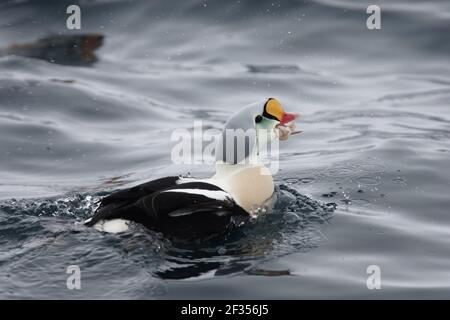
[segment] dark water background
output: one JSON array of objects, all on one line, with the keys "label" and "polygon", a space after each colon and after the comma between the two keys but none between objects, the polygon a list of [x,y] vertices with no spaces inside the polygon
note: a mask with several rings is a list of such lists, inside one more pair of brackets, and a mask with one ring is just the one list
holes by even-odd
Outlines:
[{"label": "dark water background", "polygon": [[[330,0],[302,1],[82,1],[82,32],[104,33],[105,42],[98,52],[99,61],[91,67],[66,66],[35,59],[9,56],[0,58],[0,298],[443,298],[450,298],[450,1],[356,1]],[[192,128],[194,119],[201,119],[209,127],[220,128],[229,115],[244,105],[271,96],[279,98],[287,108],[303,114],[299,124],[304,133],[284,144],[277,181],[279,200],[274,213],[218,242],[178,244],[139,227],[122,235],[103,234],[75,223],[90,215],[100,197],[108,192],[157,177],[191,172],[196,177],[206,177],[214,171],[208,166],[177,166],[170,161],[170,133],[177,128]],[[65,9],[73,1],[6,1],[0,4],[0,48],[15,43],[30,42],[49,34],[73,34],[65,28]],[[382,30],[371,31],[366,28],[367,5],[376,3],[382,7]],[[66,267],[74,264],[82,268],[81,290],[66,289]],[[382,273],[382,290],[368,290],[366,268],[378,264]],[[337,209],[331,214],[324,203],[337,203]],[[280,271],[270,276],[267,270]]]}]

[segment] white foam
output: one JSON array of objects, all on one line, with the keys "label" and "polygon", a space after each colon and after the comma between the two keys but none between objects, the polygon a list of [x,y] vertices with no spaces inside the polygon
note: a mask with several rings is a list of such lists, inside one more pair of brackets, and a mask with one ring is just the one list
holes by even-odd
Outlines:
[{"label": "white foam", "polygon": [[85,220],[84,223],[84,224],[89,223],[92,219],[93,218],[89,218]]}]

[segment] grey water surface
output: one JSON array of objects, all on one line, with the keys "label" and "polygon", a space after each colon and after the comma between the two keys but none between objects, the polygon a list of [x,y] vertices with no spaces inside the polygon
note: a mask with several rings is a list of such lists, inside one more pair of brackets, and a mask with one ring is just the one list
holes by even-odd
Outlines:
[{"label": "grey water surface", "polygon": [[[415,1],[400,0],[228,1],[163,1],[115,0],[81,1],[82,30],[66,30],[66,8],[75,1],[22,1],[3,1],[0,5],[0,47],[32,42],[49,35],[87,33],[104,35],[95,64],[73,65],[14,55],[0,56],[0,298],[89,299],[243,298],[254,299],[348,298],[352,299],[389,298],[450,298],[450,2],[445,0]],[[178,128],[193,129],[195,120],[202,120],[205,127],[220,129],[228,117],[243,106],[267,97],[277,97],[287,109],[300,112],[299,129],[304,131],[281,145],[280,170],[275,176],[278,199],[274,212],[225,237],[205,242],[177,243],[137,226],[122,235],[104,234],[78,223],[91,215],[102,195],[161,176],[183,174],[206,177],[215,171],[212,166],[175,164],[171,160],[171,133]],[[367,5],[378,4],[381,8],[381,30],[367,30]],[[66,268],[76,264],[81,270],[81,290],[68,290]],[[381,269],[381,289],[367,289],[367,268],[373,264]]]}]

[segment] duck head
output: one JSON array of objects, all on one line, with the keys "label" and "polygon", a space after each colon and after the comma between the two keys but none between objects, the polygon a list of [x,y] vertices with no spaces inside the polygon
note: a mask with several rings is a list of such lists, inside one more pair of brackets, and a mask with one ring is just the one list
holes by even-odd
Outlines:
[{"label": "duck head", "polygon": [[280,102],[274,98],[269,98],[262,101],[257,102],[244,107],[233,115],[226,123],[216,152],[216,161],[220,163],[235,164],[242,164],[257,161],[260,151],[267,149],[267,145],[275,139],[286,140],[293,134],[300,132],[295,130],[295,126],[294,122],[298,114],[286,112]]}]

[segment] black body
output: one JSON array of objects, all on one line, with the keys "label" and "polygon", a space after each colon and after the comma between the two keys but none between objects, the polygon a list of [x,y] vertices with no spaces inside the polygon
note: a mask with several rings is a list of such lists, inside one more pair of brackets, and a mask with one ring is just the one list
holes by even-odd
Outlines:
[{"label": "black body", "polygon": [[248,213],[238,205],[231,197],[224,200],[213,199],[200,194],[177,192],[177,189],[199,189],[213,191],[224,191],[217,186],[202,182],[191,182],[176,184],[180,177],[167,177],[148,182],[134,187],[116,192],[104,198],[92,218],[85,225],[92,226],[101,220],[107,220],[120,218],[140,223],[153,230],[169,235],[184,238],[201,238],[228,231],[234,226],[236,217],[240,220],[248,218]]}]

